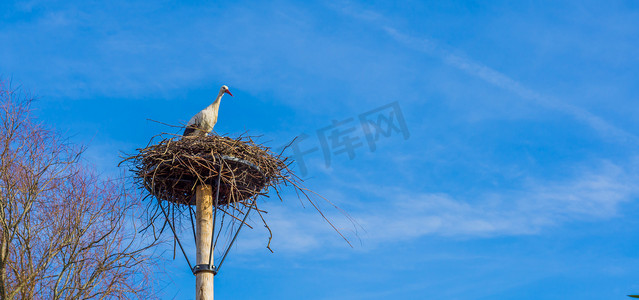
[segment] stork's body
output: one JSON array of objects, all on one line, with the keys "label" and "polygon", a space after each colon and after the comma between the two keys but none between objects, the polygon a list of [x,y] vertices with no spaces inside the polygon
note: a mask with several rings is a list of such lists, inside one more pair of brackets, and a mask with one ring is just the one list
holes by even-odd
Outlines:
[{"label": "stork's body", "polygon": [[227,86],[225,84],[220,90],[217,97],[213,103],[192,117],[187,124],[187,127],[184,132],[182,136],[205,136],[209,134],[212,130],[217,122],[219,108],[222,96],[226,93],[232,96],[232,95]]}]

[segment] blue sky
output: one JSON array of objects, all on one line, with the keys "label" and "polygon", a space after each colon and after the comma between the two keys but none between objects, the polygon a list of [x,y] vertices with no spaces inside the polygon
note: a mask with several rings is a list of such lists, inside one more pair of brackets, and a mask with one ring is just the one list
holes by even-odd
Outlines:
[{"label": "blue sky", "polygon": [[[355,243],[350,249],[311,208],[303,208],[290,192],[283,201],[263,201],[274,233],[273,255],[266,249],[267,233],[259,229],[244,231],[216,281],[216,296],[222,299],[624,299],[626,294],[639,293],[638,210],[639,149],[638,94],[639,5],[633,1],[514,2],[508,1],[439,3],[406,1],[401,3],[344,1],[263,3],[251,1],[203,2],[157,1],[33,1],[0,2],[0,75],[38,96],[37,116],[78,143],[89,144],[85,159],[106,174],[116,174],[120,154],[144,146],[153,134],[176,131],[147,119],[179,125],[210,103],[223,83],[236,95],[223,100],[216,131],[235,135],[248,130],[276,148],[302,133],[309,136],[303,147],[321,149],[304,156],[306,185],[342,207],[362,226],[355,230],[339,212],[327,208],[328,215]],[[379,138],[372,152],[357,121],[360,115],[394,102],[399,104],[409,137],[397,132]],[[328,167],[316,132],[338,121],[349,121],[350,135],[364,144],[353,149],[354,157],[332,151]],[[167,299],[192,299],[194,283],[184,260],[168,262],[158,296]]]}]

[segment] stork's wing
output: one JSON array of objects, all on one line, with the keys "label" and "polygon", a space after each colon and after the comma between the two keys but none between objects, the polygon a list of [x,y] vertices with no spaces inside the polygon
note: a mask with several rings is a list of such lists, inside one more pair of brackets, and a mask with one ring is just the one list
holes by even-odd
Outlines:
[{"label": "stork's wing", "polygon": [[200,126],[200,122],[201,118],[197,118],[200,113],[198,113],[190,119],[185,130],[183,134],[183,136],[189,136],[198,135],[199,128]]},{"label": "stork's wing", "polygon": [[186,128],[183,134],[183,136],[191,136],[196,135],[197,131],[198,131],[195,127],[191,126],[190,126]]}]

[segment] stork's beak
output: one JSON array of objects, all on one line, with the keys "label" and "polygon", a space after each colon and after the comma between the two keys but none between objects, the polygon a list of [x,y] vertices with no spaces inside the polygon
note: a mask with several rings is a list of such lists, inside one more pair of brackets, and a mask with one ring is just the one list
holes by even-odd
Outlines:
[{"label": "stork's beak", "polygon": [[231,96],[233,97],[232,93],[227,89],[226,91],[225,89],[225,93],[227,93]]}]

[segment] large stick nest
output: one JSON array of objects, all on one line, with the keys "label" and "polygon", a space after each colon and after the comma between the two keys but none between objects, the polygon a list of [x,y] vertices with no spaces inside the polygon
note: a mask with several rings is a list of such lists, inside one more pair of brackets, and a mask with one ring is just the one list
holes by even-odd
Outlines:
[{"label": "large stick nest", "polygon": [[217,229],[214,245],[218,245],[218,238],[222,236],[230,237],[238,224],[252,227],[242,221],[252,208],[256,212],[269,232],[269,241],[266,247],[270,250],[272,233],[263,216],[266,211],[259,209],[256,200],[258,196],[266,196],[270,189],[274,190],[278,198],[282,200],[280,190],[281,186],[292,186],[300,199],[305,198],[333,228],[348,242],[337,229],[324,215],[309,194],[317,195],[302,186],[302,180],[293,173],[289,167],[292,161],[281,154],[275,154],[266,146],[254,142],[250,136],[242,136],[235,138],[214,135],[205,137],[180,137],[164,138],[155,144],[152,139],[146,147],[138,150],[138,154],[125,158],[122,163],[127,163],[137,182],[146,192],[146,197],[152,197],[158,200],[149,202],[147,209],[149,220],[147,228],[152,228],[156,232],[155,221],[161,221],[160,234],[168,226],[175,232],[182,219],[186,216],[193,223],[196,187],[205,184],[212,186],[214,200],[219,181],[219,197],[214,212],[221,214],[215,225]]},{"label": "large stick nest", "polygon": [[215,135],[206,137],[167,138],[162,140],[158,143],[139,150],[139,154],[130,158],[134,160],[134,170],[135,174],[147,191],[158,199],[181,204],[195,205],[195,187],[202,184],[209,184],[216,190],[218,180],[217,175],[221,173],[220,184],[220,193],[218,205],[226,205],[236,202],[242,201],[257,195],[262,195],[270,187],[286,181],[289,174],[286,159],[272,153],[269,148],[255,143],[250,137],[240,137],[236,139]]}]

